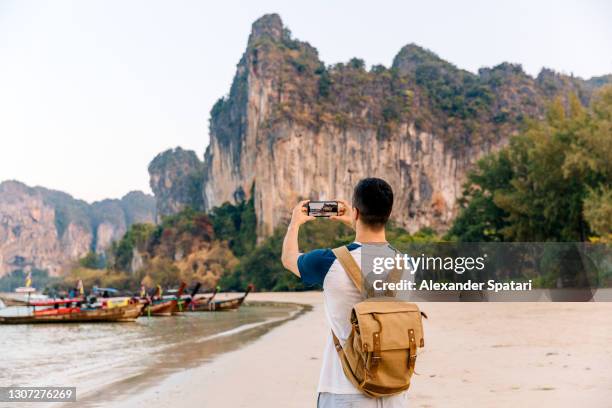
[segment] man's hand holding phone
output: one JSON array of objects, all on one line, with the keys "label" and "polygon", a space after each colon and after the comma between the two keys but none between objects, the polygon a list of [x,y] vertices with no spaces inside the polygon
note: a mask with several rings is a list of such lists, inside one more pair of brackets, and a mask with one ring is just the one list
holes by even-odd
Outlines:
[{"label": "man's hand holding phone", "polygon": [[339,203],[338,210],[338,215],[331,215],[330,219],[339,221],[352,228],[353,228],[353,212],[352,207],[347,201],[343,200],[334,200]]},{"label": "man's hand holding phone", "polygon": [[295,206],[292,212],[292,215],[290,223],[296,226],[300,226],[307,222],[315,219],[315,217],[308,214],[308,207],[307,205],[310,200],[302,200]]}]

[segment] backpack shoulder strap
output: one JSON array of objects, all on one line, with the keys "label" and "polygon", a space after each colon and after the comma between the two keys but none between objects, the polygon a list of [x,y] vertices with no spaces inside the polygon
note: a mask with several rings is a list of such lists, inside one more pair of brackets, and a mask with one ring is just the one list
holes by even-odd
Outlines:
[{"label": "backpack shoulder strap", "polygon": [[342,266],[357,289],[361,292],[363,288],[363,282],[361,269],[351,254],[346,246],[342,246],[332,250],[332,251]]},{"label": "backpack shoulder strap", "polygon": [[[342,246],[331,250],[332,251],[351,280],[359,292],[362,294],[363,282],[361,269],[346,246]],[[335,348],[336,348],[343,366],[344,368],[346,358],[343,351],[340,341],[333,331],[333,328],[331,332]],[[359,389],[359,384],[355,382],[354,378],[352,376],[348,376],[349,380]]]}]

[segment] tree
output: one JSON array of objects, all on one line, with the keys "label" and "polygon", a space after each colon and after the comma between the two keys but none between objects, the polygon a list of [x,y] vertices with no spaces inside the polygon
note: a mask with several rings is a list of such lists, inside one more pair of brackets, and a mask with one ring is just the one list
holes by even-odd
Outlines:
[{"label": "tree", "polygon": [[510,181],[513,174],[507,151],[503,150],[498,153],[489,155],[478,162],[475,171],[468,175],[468,181],[465,185],[463,195],[459,202],[462,209],[459,216],[455,220],[446,237],[448,239],[456,239],[466,242],[504,241],[502,230],[509,224],[505,221],[509,214],[493,202],[495,194],[510,188]]},{"label": "tree", "polygon": [[220,282],[220,286],[225,289],[241,290],[251,283],[259,290],[303,290],[304,286],[296,276],[285,270],[280,261],[283,236],[284,236],[284,228],[278,228],[270,238],[268,238],[252,251],[242,257],[239,264],[231,273],[224,275]]},{"label": "tree", "polygon": [[570,95],[566,104],[559,98],[552,103],[544,120],[531,122],[524,133],[512,139],[507,148],[482,160],[468,178],[463,197],[462,209],[448,234],[461,240],[472,241],[506,240],[511,241],[584,241],[594,234],[607,234],[606,217],[609,212],[609,191],[612,181],[612,87],[606,87],[595,97],[590,109],[583,108],[576,96]]},{"label": "tree", "polygon": [[234,205],[226,203],[212,210],[210,214],[210,218],[212,222],[215,236],[228,241],[230,248],[238,258],[250,252],[255,248],[256,242],[256,218],[254,206],[254,189],[252,189],[250,199]]},{"label": "tree", "polygon": [[156,229],[155,225],[149,224],[137,224],[132,225],[125,234],[120,241],[113,242],[111,249],[114,259],[114,269],[121,271],[129,271],[134,249],[142,249],[147,243],[149,239]]},{"label": "tree", "polygon": [[584,203],[584,215],[592,230],[603,239],[607,241],[612,241],[612,189],[609,187],[604,187],[600,190],[589,190]]},{"label": "tree", "polygon": [[85,268],[94,269],[102,269],[106,267],[106,262],[104,256],[90,250],[87,254],[78,261],[79,265]]}]

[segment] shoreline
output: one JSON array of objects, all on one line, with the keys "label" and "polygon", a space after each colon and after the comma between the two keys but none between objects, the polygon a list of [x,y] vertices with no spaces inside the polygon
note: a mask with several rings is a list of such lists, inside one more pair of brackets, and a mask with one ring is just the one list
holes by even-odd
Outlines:
[{"label": "shoreline", "polygon": [[[578,404],[591,407],[606,407],[612,397],[612,347],[611,303],[422,303],[418,305],[430,316],[425,322],[425,347],[419,354],[416,372],[409,394],[410,407],[491,407],[542,406],[573,407]],[[131,390],[120,401],[102,402],[103,406],[132,407],[167,406],[177,403],[208,407],[313,407],[316,401],[316,390],[324,345],[329,328],[325,319],[321,292],[301,292],[297,293],[253,293],[248,300],[257,302],[296,303],[312,306],[311,310],[279,325],[236,350],[221,354],[199,366],[175,372],[146,388]]]},{"label": "shoreline", "polygon": [[[300,305],[302,310],[248,343],[242,348],[215,356],[211,361],[196,367],[172,373],[157,383],[135,394],[104,405],[116,408],[163,406],[169,406],[179,401],[188,405],[217,407],[262,406],[278,406],[279,400],[275,396],[279,380],[290,380],[293,386],[287,388],[284,384],[281,395],[290,394],[297,402],[301,399],[313,401],[311,397],[316,391],[321,354],[325,338],[321,336],[320,345],[312,344],[307,359],[300,359],[299,365],[278,364],[293,360],[298,356],[291,344],[286,344],[285,339],[297,330],[301,332],[314,324],[313,331],[327,327],[322,311],[323,306],[321,292],[298,292],[296,293],[250,293],[247,303],[255,303],[263,305],[286,304]],[[296,379],[296,369],[302,369],[303,373],[297,375],[302,381],[292,381]],[[314,377],[308,373],[316,372]]]},{"label": "shoreline", "polygon": [[[123,401],[134,396],[146,395],[151,389],[156,387],[174,375],[184,373],[209,363],[219,357],[242,349],[251,343],[272,330],[309,312],[313,308],[306,304],[291,302],[247,300],[244,305],[251,310],[261,309],[266,310],[274,309],[289,311],[283,315],[275,316],[271,314],[263,320],[242,324],[233,328],[201,337],[194,337],[190,345],[181,349],[163,351],[165,353],[155,368],[116,378],[109,382],[99,382],[95,386],[87,388],[77,388],[77,397],[79,406],[90,407],[123,405]],[[214,319],[210,323],[218,319],[226,321],[225,317],[242,316],[236,311],[223,312],[202,314]],[[69,407],[73,404],[64,404],[50,403],[45,406],[56,406]],[[165,317],[157,317],[153,319],[170,319]],[[221,296],[233,296],[222,292]]]}]

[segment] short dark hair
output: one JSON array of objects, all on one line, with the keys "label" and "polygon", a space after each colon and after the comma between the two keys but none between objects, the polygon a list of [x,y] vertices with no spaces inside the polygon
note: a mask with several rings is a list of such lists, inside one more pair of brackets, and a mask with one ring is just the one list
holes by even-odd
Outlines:
[{"label": "short dark hair", "polygon": [[359,210],[360,218],[363,223],[369,226],[377,228],[382,227],[386,224],[390,216],[392,210],[394,197],[392,188],[387,182],[379,178],[366,178],[359,181],[354,189],[353,196],[353,207]]}]

